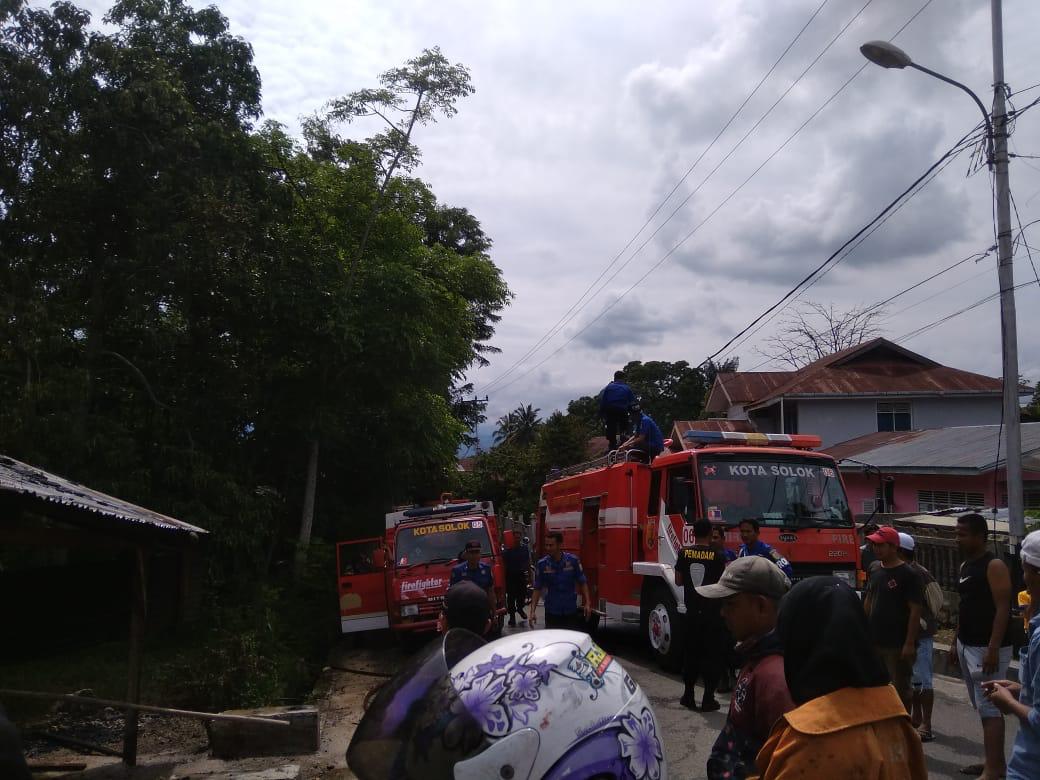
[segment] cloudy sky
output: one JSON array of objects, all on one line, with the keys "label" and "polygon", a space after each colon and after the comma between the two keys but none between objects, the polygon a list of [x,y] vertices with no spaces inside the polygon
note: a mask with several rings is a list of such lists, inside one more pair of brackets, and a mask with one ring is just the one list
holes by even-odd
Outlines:
[{"label": "cloudy sky", "polygon": [[[267,114],[291,127],[332,97],[375,83],[379,74],[432,45],[470,68],[477,93],[460,104],[457,117],[418,131],[424,162],[419,172],[444,203],[470,208],[495,242],[493,254],[516,297],[502,318],[495,341],[503,353],[472,377],[479,394],[490,396],[490,420],[523,402],[549,411],[597,390],[629,359],[702,361],[856,232],[981,119],[968,96],[919,72],[867,67],[834,97],[865,62],[857,46],[870,39],[891,39],[922,6],[928,7],[894,40],[920,63],[965,83],[991,102],[992,63],[989,3],[967,0],[724,0],[712,2],[486,2],[398,0],[219,0],[235,31],[254,45]],[[871,305],[994,243],[989,178],[985,170],[969,178],[967,153],[959,157],[805,295],[809,299],[843,308]],[[994,300],[911,339],[901,338],[998,290],[994,255],[962,265],[891,303],[883,325],[887,336],[950,366],[1000,376],[999,304]],[[1040,28],[1040,6],[1030,0],[1008,0],[1004,8],[1006,80],[1014,92],[1040,83],[1036,44]],[[1040,381],[1040,284],[1017,291],[1021,374]],[[1024,224],[1040,218],[1040,158],[1012,160],[1011,185]],[[1039,105],[1017,123],[1011,151],[1040,157]],[[709,144],[821,4],[822,10],[714,145]],[[601,273],[602,278],[576,315],[520,365],[514,365],[570,311]],[[769,325],[735,351],[745,370],[763,363],[755,347],[773,331]],[[1015,264],[1016,284],[1034,276],[1023,246]],[[643,232],[636,233],[693,165],[693,169]],[[1012,98],[1019,107],[1040,96],[1039,87]],[[1040,250],[1040,224],[1026,230],[1026,241]],[[91,0],[84,5],[100,11],[109,3]]]}]

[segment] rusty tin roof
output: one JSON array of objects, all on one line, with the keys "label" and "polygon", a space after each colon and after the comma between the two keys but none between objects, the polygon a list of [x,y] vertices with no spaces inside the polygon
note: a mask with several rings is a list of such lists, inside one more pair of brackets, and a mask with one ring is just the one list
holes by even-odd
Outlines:
[{"label": "rusty tin roof", "polygon": [[[0,455],[0,492],[28,498],[35,501],[84,513],[97,518],[104,518],[120,525],[131,528],[145,528],[180,534],[208,534],[204,529],[106,494],[9,457]],[[47,512],[45,506],[39,510],[43,513]]]}]

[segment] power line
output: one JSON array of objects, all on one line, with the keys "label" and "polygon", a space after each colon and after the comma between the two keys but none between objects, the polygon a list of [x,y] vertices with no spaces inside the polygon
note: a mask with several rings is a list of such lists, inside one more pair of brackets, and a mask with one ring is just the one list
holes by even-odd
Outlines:
[{"label": "power line", "polygon": [[560,352],[597,322],[652,273],[665,262],[723,207],[782,150],[821,112],[837,97],[867,65],[863,65],[807,119],[719,204],[700,222],[669,250],[634,283],[617,298],[609,304],[594,318],[547,356],[524,372],[497,389],[501,391],[535,370]]},{"label": "power line", "polygon": [[1011,96],[1016,96],[1040,87],[1040,82],[1029,87],[1024,88],[1011,93]]},{"label": "power line", "polygon": [[[867,67],[866,63],[857,70],[756,168],[719,204],[701,221],[616,299],[609,304],[594,318],[547,356],[505,384],[497,387],[498,390],[503,390],[534,371],[564,349],[599,320],[651,274],[665,262],[742,189],[814,119],[849,86],[852,81]],[[895,39],[900,34],[930,6],[933,0],[927,0],[896,32],[891,38]],[[828,44],[829,48],[841,33]],[[709,175],[715,172],[721,166],[716,166]],[[869,0],[857,14],[870,4]],[[848,28],[848,23],[841,32]]]},{"label": "power line", "polygon": [[[950,157],[960,153],[962,144],[977,131],[974,127],[971,132],[962,137],[955,145],[945,153],[895,199],[891,202],[869,222],[844,243],[834,252],[794,286],[779,300],[767,309],[728,341],[722,347],[707,358],[708,361],[713,360],[728,349],[729,347],[777,308],[783,305],[798,292],[800,288],[816,276],[849,246],[894,208],[912,191]],[[863,65],[854,77],[867,65]]]},{"label": "power line", "polygon": [[[945,323],[961,315],[997,298],[1001,295],[1001,290],[975,302],[966,307],[947,315],[903,336],[895,340],[899,342],[911,339]],[[1012,287],[1012,290],[1017,290],[1035,283],[1033,282],[1027,282]]]},{"label": "power line", "polygon": [[[519,359],[504,372],[484,386],[485,391],[494,387],[555,336],[603,290],[688,202],[703,186],[719,166],[709,173],[701,182],[638,247],[611,277],[604,282],[594,293],[593,290],[647,227],[690,175],[703,158],[714,146],[782,61],[829,0],[823,0],[776,60],[679,180],[637,231],[561,318]],[[873,0],[868,0],[865,4],[839,33],[795,80],[781,96],[758,120],[723,159],[723,164],[808,72],[849,26]]]},{"label": "power line", "polygon": [[[871,223],[873,227],[840,255],[835,261],[816,276],[791,300],[776,308],[752,330],[744,337],[730,347],[726,358],[731,357],[737,349],[752,338],[793,302],[799,299],[814,285],[847,257],[917,195],[949,165],[966,147],[960,142],[951,149],[953,154],[938,168],[910,194],[899,202],[897,206],[879,221],[875,220]],[[975,139],[971,139],[972,144],[976,143]],[[976,128],[981,127],[981,123]]]},{"label": "power line", "polygon": [[1032,250],[1028,243],[1025,242],[1024,228],[1022,222],[1013,193],[1009,186],[1008,191],[1011,204],[1014,210],[1015,216],[1019,226],[1019,238],[1022,244],[1026,247],[1027,255],[1037,283],[1040,287],[1040,275],[1038,275],[1036,266],[1032,257]]}]

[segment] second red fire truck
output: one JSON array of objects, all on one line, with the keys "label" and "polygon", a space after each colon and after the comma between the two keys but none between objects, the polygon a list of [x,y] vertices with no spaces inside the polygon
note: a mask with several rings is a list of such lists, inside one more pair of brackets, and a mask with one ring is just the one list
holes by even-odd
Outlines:
[{"label": "second red fire truck", "polygon": [[337,556],[341,630],[344,634],[389,628],[399,636],[411,636],[435,630],[444,595],[448,588],[452,568],[460,563],[466,542],[473,540],[481,542],[483,561],[491,566],[494,577],[497,630],[505,610],[505,576],[501,553],[503,541],[508,548],[514,544],[513,530],[500,531],[493,506],[489,501],[451,500],[446,495],[437,506],[413,507],[388,513],[385,517],[385,536],[339,542]]},{"label": "second red fire truck", "polygon": [[744,518],[756,518],[761,525],[761,539],[776,548],[792,564],[795,579],[821,574],[837,576],[855,587],[860,554],[853,519],[836,461],[827,454],[811,451],[821,443],[818,437],[805,435],[691,431],[686,436],[693,449],[659,455],[649,464],[625,460],[603,460],[572,467],[552,476],[541,490],[537,538],[540,544],[547,532],[559,531],[564,535],[564,548],[581,558],[595,609],[607,620],[640,625],[660,663],[674,669],[681,663],[683,638],[679,617],[685,610],[681,588],[674,584],[674,568],[681,545],[692,544],[692,522],[703,518],[725,527],[726,546],[734,550],[740,545],[738,525]]}]

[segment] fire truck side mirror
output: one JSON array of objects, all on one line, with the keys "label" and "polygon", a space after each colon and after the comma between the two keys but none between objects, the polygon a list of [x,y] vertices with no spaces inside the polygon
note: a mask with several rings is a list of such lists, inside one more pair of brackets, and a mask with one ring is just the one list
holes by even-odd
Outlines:
[{"label": "fire truck side mirror", "polygon": [[506,549],[511,549],[515,546],[516,542],[516,536],[514,530],[503,530],[503,539],[504,545]]},{"label": "fire truck side mirror", "polygon": [[381,548],[378,548],[372,551],[372,560],[374,568],[378,570],[384,568],[386,564],[386,557],[385,550]]}]

